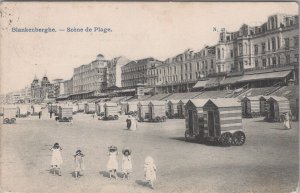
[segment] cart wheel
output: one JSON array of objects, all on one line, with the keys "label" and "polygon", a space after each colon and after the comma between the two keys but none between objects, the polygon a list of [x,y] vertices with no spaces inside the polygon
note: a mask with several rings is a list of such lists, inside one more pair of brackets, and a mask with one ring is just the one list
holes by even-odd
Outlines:
[{"label": "cart wheel", "polygon": [[161,118],[163,123],[164,122],[166,121],[166,117],[164,116]]},{"label": "cart wheel", "polygon": [[222,146],[231,146],[232,142],[232,134],[228,132],[223,133],[220,137],[219,142],[220,142]]},{"label": "cart wheel", "polygon": [[240,146],[244,144],[246,139],[246,137],[244,133],[245,132],[239,131],[235,131],[237,132],[234,132],[232,140],[234,146],[235,145]]},{"label": "cart wheel", "polygon": [[7,118],[5,118],[4,121],[5,124],[8,124],[9,123],[9,119]]},{"label": "cart wheel", "polygon": [[119,119],[119,116],[118,115],[114,115],[114,119],[117,120]]},{"label": "cart wheel", "polygon": [[14,119],[13,117],[10,121],[11,124],[14,124],[16,121],[15,117]]},{"label": "cart wheel", "polygon": [[155,120],[155,122],[160,122],[161,120],[161,118],[160,117],[156,117]]}]

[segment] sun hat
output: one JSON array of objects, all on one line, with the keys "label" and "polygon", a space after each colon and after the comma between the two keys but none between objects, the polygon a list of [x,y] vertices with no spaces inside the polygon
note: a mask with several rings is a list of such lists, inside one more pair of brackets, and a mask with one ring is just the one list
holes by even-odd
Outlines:
[{"label": "sun hat", "polygon": [[109,151],[116,151],[117,149],[117,147],[112,145],[113,146],[110,146],[108,147]]},{"label": "sun hat", "polygon": [[126,147],[127,148],[123,148],[122,153],[125,154],[126,150],[130,156],[131,153],[132,151],[130,148]]}]

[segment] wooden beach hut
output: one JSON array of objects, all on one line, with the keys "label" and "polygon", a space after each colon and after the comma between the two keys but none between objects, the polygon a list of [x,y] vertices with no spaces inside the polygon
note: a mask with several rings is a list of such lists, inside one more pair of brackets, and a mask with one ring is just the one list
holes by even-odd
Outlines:
[{"label": "wooden beach hut", "polygon": [[284,97],[272,96],[270,96],[266,103],[266,109],[267,111],[266,116],[266,120],[271,122],[276,121],[274,122],[281,121],[281,115],[282,117],[284,113],[290,113],[290,104],[288,99]]},{"label": "wooden beach hut", "polygon": [[142,122],[149,119],[150,118],[149,113],[149,101],[139,101],[137,105],[138,119],[138,121]]},{"label": "wooden beach hut", "polygon": [[153,100],[155,101],[150,101],[148,105],[149,111],[149,120],[151,121],[158,122],[165,121],[166,119],[166,108],[165,110],[166,103],[167,102],[163,101]]},{"label": "wooden beach hut", "polygon": [[103,106],[104,110],[104,115],[103,119],[106,120],[117,120],[119,118],[118,113],[118,104],[116,103],[109,102],[105,102]]},{"label": "wooden beach hut", "polygon": [[242,108],[242,116],[245,118],[251,118],[260,116],[260,98],[259,96],[256,96],[252,97],[245,97],[241,100]]},{"label": "wooden beach hut", "polygon": [[178,114],[178,104],[180,100],[171,100],[167,101],[167,117],[171,119],[173,118],[177,118],[179,117]]}]

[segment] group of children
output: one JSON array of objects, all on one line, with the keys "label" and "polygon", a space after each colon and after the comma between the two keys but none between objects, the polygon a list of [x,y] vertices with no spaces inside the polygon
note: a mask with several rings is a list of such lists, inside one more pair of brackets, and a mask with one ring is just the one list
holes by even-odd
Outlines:
[{"label": "group of children", "polygon": [[[108,156],[107,169],[109,173],[109,179],[113,176],[117,179],[118,163],[117,159],[118,153],[118,148],[115,146],[109,146],[108,149]],[[60,177],[61,175],[60,167],[63,162],[61,154],[62,149],[59,144],[60,143],[55,143],[51,149],[52,153],[51,166],[54,175],[58,174]],[[148,155],[145,160],[144,167],[144,175],[145,179],[153,189],[153,184],[156,179],[156,166],[152,157]],[[132,151],[128,148],[124,148],[122,151],[123,156],[122,157],[122,166],[121,171],[123,175],[123,179],[129,179],[129,176],[132,171],[132,162],[131,155]],[[84,171],[84,163],[83,159],[84,155],[81,150],[77,150],[74,156],[74,161],[75,165],[74,169],[75,177],[76,179],[81,176],[80,172]]]}]

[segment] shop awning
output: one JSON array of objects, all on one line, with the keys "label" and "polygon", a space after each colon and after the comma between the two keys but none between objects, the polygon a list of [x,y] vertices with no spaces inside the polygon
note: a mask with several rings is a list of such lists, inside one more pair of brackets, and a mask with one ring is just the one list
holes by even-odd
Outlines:
[{"label": "shop awning", "polygon": [[246,82],[262,80],[275,79],[285,78],[287,76],[292,72],[290,71],[280,71],[282,72],[277,72],[267,73],[259,74],[245,75],[239,80],[236,82]]},{"label": "shop awning", "polygon": [[223,77],[213,77],[215,78],[210,78],[207,82],[205,86],[206,88],[215,87],[219,86],[221,81],[223,80]]},{"label": "shop awning", "polygon": [[237,76],[233,77],[228,77],[226,78],[222,81],[219,83],[222,85],[234,84],[235,83],[243,77],[241,76]]},{"label": "shop awning", "polygon": [[204,88],[208,81],[207,80],[205,81],[199,81],[192,87],[195,88]]}]

